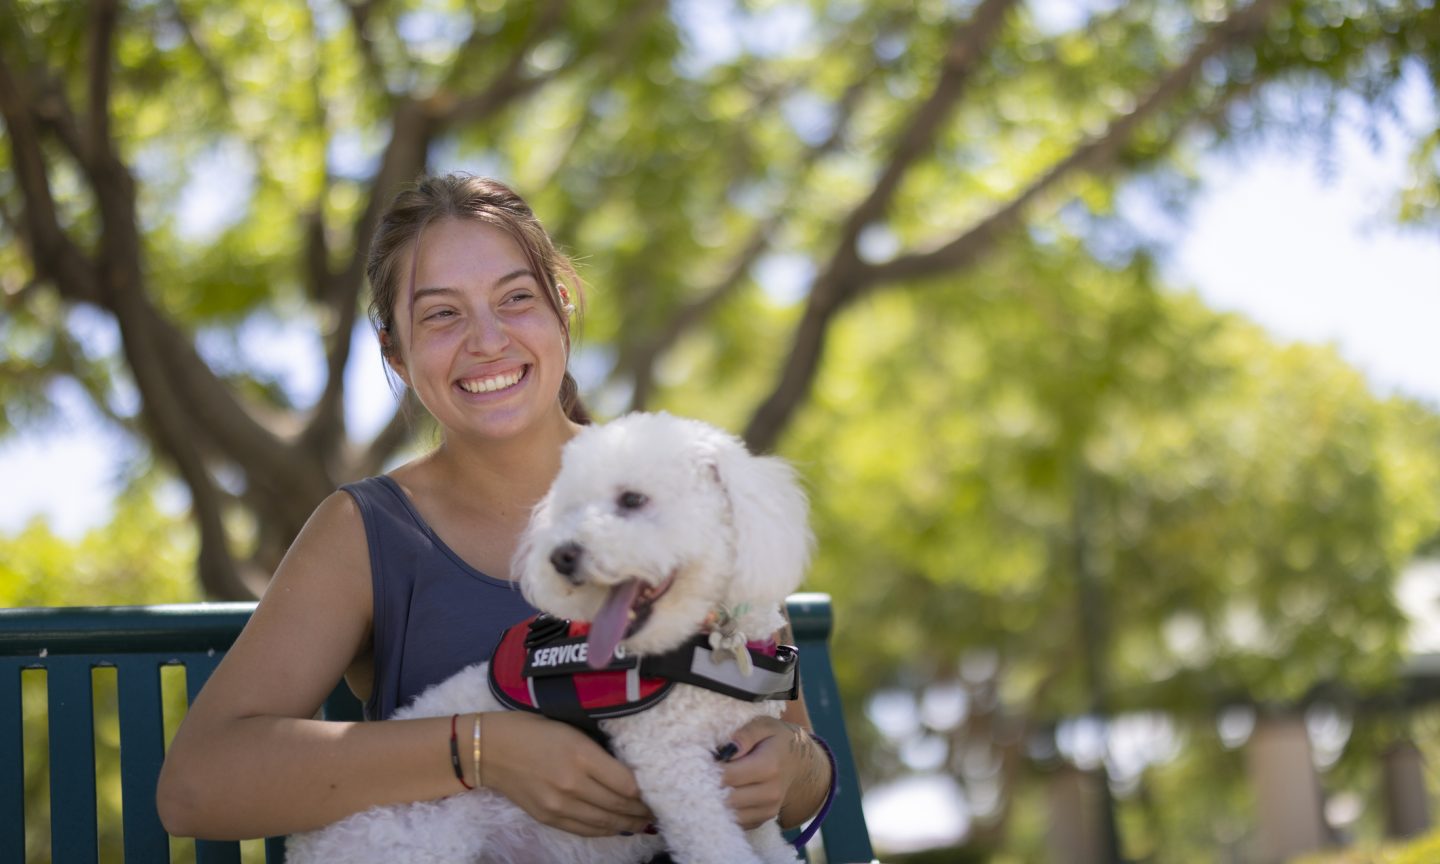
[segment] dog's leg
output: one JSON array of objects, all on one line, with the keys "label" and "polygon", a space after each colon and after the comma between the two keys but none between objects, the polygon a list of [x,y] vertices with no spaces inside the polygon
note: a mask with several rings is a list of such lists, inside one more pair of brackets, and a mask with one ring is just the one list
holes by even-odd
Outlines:
[{"label": "dog's leg", "polygon": [[658,705],[639,714],[603,722],[617,756],[633,770],[646,803],[656,815],[660,831],[672,856],[686,864],[763,864],[727,802],[728,792],[722,781],[723,765],[715,761],[714,749],[755,711],[732,698],[678,684],[675,691]]},{"label": "dog's leg", "polygon": [[643,751],[632,759],[629,752],[622,755],[634,771],[644,798],[654,812],[667,847],[675,858],[688,864],[762,864],[726,802],[726,791],[720,780],[720,770],[708,748],[693,744],[683,750],[670,747],[653,748],[653,740],[631,749],[617,743],[617,749],[622,751]]}]

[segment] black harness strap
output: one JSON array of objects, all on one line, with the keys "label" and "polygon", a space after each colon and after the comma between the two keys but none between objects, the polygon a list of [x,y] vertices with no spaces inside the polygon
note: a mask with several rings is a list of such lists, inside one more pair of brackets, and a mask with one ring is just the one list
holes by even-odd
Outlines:
[{"label": "black harness strap", "polygon": [[536,706],[544,716],[567,723],[585,733],[609,751],[609,738],[601,729],[597,720],[586,713],[575,690],[573,678],[566,676],[536,676],[531,679]]},{"label": "black harness strap", "polygon": [[799,693],[798,649],[788,645],[776,645],[774,656],[755,648],[747,649],[753,669],[751,675],[740,673],[737,662],[727,657],[715,657],[707,636],[701,633],[677,649],[665,654],[641,658],[639,670],[641,675],[658,677],[699,687],[739,699],[753,702],[777,700],[788,701],[796,699]]}]

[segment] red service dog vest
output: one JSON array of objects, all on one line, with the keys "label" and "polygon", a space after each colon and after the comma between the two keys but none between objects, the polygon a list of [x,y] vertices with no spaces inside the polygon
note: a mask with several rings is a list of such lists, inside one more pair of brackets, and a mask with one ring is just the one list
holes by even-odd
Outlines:
[{"label": "red service dog vest", "polygon": [[543,696],[537,698],[536,679],[569,679],[579,706],[586,716],[596,720],[627,715],[645,709],[665,696],[674,683],[664,678],[640,675],[638,658],[617,657],[606,669],[594,670],[587,664],[586,639],[590,625],[582,622],[567,622],[547,616],[548,622],[538,616],[507,629],[496,649],[490,664],[490,687],[495,696],[511,709],[542,713]]},{"label": "red service dog vest", "polygon": [[629,715],[648,708],[666,696],[678,681],[749,701],[788,700],[799,696],[798,651],[792,646],[769,643],[748,645],[752,668],[749,673],[741,673],[735,659],[712,655],[707,634],[698,635],[676,650],[660,656],[626,657],[620,649],[607,667],[596,671],[589,666],[586,641],[589,625],[541,614],[509,628],[502,637],[489,666],[489,685],[493,694],[508,708],[544,714],[571,724],[604,742],[598,727],[599,720]]}]

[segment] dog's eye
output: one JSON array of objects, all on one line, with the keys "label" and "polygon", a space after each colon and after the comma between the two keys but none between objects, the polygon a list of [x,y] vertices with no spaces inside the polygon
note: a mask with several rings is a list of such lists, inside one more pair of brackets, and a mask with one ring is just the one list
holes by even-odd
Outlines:
[{"label": "dog's eye", "polygon": [[637,510],[644,506],[648,500],[647,496],[639,492],[626,490],[617,497],[617,503],[621,509],[630,510]]}]

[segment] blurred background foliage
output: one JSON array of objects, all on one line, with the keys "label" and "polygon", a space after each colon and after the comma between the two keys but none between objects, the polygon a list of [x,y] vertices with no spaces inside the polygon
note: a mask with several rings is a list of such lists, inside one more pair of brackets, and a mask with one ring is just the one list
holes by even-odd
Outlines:
[{"label": "blurred background foliage", "polygon": [[[1433,103],[1440,69],[1440,19],[1431,0],[1150,0],[1061,3],[1008,0],[629,0],[614,3],[309,0],[0,0],[0,435],[39,435],[67,419],[57,405],[76,392],[125,453],[113,522],[75,541],[38,522],[0,541],[0,602],[11,606],[253,597],[314,505],[339,483],[382,470],[432,439],[392,404],[360,411],[379,374],[359,266],[377,209],[418,172],[462,169],[502,177],[522,192],[581,265],[592,290],[575,371],[602,417],[645,406],[705,417],[795,461],[810,487],[821,551],[808,587],[833,593],[840,625],[834,651],[867,786],[926,771],[954,777],[974,821],[962,847],[925,860],[1035,860],[1044,856],[1044,772],[1084,760],[1085,717],[1113,717],[1107,765],[1126,857],[1146,861],[1243,860],[1253,821],[1239,745],[1215,719],[1236,707],[1302,703],[1317,691],[1377,694],[1396,688],[1408,626],[1395,601],[1396,574],[1440,538],[1440,417],[1435,406],[1376,394],[1330,349],[1281,342],[1161,281],[1154,242],[1116,208],[1126,189],[1183,212],[1200,154],[1278,139],[1327,141],[1348,121],[1373,131],[1394,116],[1401,77],[1421,80]],[[1341,702],[1347,732],[1325,770],[1326,791],[1367,801],[1348,833],[1378,839],[1370,761],[1402,732],[1434,751],[1435,727],[1370,719]],[[1395,218],[1429,231],[1440,222],[1440,131],[1412,139],[1412,178],[1393,200]]]}]

